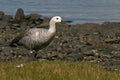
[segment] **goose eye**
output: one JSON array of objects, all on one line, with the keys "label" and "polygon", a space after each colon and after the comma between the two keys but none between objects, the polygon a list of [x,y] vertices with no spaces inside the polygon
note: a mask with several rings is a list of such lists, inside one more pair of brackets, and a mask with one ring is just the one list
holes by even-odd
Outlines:
[{"label": "goose eye", "polygon": [[57,21],[59,18],[56,18]]}]

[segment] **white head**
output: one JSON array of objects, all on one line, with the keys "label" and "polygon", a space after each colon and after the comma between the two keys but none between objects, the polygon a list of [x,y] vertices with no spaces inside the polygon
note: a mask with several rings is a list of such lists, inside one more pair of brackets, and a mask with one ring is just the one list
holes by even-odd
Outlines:
[{"label": "white head", "polygon": [[57,23],[62,21],[62,18],[59,16],[54,16],[50,21],[50,22]]},{"label": "white head", "polygon": [[63,19],[59,16],[57,16],[53,17],[50,21],[50,25],[49,32],[54,33],[56,32],[56,28],[55,24],[61,22],[62,20]]}]

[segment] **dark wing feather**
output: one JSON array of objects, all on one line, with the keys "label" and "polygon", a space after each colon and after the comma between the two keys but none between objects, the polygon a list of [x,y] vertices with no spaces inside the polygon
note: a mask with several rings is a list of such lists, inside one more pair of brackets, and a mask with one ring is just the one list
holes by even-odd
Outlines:
[{"label": "dark wing feather", "polygon": [[28,29],[22,32],[16,37],[11,41],[9,45],[12,46],[17,46],[14,44],[18,44],[19,40],[21,40],[23,37],[28,35],[29,34],[29,30]]}]

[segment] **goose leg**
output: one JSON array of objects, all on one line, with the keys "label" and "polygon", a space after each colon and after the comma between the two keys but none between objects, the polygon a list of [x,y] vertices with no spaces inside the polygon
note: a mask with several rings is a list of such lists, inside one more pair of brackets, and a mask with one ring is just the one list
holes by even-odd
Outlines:
[{"label": "goose leg", "polygon": [[33,60],[37,60],[37,52],[32,50],[31,52],[30,50],[31,56],[33,59]]},{"label": "goose leg", "polygon": [[34,58],[37,59],[37,52],[34,52]]}]

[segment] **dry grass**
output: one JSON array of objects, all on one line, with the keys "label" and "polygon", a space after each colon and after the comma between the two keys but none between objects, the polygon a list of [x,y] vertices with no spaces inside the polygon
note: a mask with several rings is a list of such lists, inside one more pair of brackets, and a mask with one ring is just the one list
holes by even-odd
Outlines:
[{"label": "dry grass", "polygon": [[[120,73],[116,72],[114,72],[106,71],[103,67],[92,63],[86,62],[73,62],[57,61],[49,61],[45,60],[43,61],[27,62],[0,62],[0,80],[120,80]],[[23,67],[17,67],[15,66],[19,64],[23,64]]]}]

